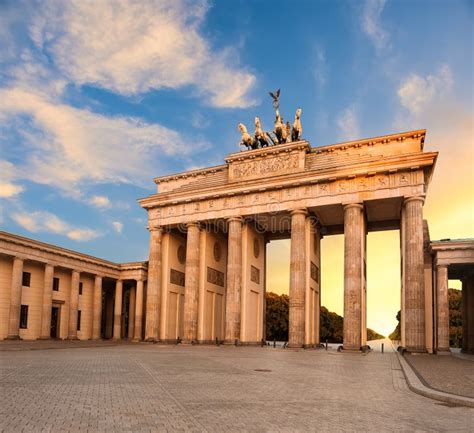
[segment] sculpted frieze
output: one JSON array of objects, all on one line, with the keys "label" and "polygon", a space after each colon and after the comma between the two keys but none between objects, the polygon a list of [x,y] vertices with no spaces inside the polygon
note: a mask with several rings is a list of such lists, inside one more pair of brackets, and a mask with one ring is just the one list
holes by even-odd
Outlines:
[{"label": "sculpted frieze", "polygon": [[316,200],[324,200],[324,204],[333,197],[335,203],[340,202],[340,198],[346,194],[363,193],[391,188],[412,187],[423,183],[423,172],[406,172],[383,174],[375,174],[339,179],[331,179],[316,183],[269,190],[246,190],[223,197],[202,198],[193,202],[188,199],[185,203],[168,204],[157,208],[149,209],[149,220],[161,221],[165,224],[174,223],[187,220],[193,215],[198,219],[214,218],[227,216],[227,213],[241,210],[245,213],[254,212],[263,212],[267,213],[278,212],[291,208],[292,204],[297,202],[306,206],[317,206]]},{"label": "sculpted frieze", "polygon": [[299,153],[284,153],[274,156],[268,156],[262,159],[248,160],[240,162],[233,162],[230,166],[229,176],[231,180],[251,179],[263,176],[283,174],[296,171],[301,168],[300,160],[301,160]]}]

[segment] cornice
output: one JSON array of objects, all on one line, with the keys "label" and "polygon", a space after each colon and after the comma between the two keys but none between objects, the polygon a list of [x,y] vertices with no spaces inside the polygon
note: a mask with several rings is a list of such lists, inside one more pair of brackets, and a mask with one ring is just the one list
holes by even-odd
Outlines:
[{"label": "cornice", "polygon": [[[21,236],[6,232],[0,230],[0,241],[1,241],[22,247],[31,248],[35,250],[47,253],[93,265],[103,267],[115,272],[127,269],[141,269],[146,270],[147,268],[146,262],[132,262],[123,264],[119,264],[89,255],[64,248]],[[25,258],[29,258],[28,254],[22,252],[21,256]],[[45,259],[45,263],[47,263],[48,259]]]},{"label": "cornice", "polygon": [[384,158],[384,166],[381,170],[379,159],[368,162],[357,163],[324,170],[306,170],[301,172],[276,176],[266,179],[264,183],[259,179],[226,184],[218,187],[210,187],[183,192],[172,191],[160,194],[155,194],[143,199],[139,200],[140,205],[147,209],[159,206],[197,201],[215,198],[283,188],[288,187],[347,179],[357,176],[366,175],[370,176],[378,174],[393,173],[399,171],[415,170],[432,166],[436,159],[438,152],[418,152],[413,154],[399,155]]},{"label": "cornice", "polygon": [[346,150],[349,148],[359,148],[366,145],[369,146],[373,146],[377,144],[387,144],[393,141],[401,142],[407,139],[415,139],[420,138],[421,148],[423,150],[425,135],[426,137],[426,130],[424,129],[404,132],[368,138],[348,142],[344,142],[323,146],[312,148],[310,152],[318,154],[323,153],[329,153],[342,150]]},{"label": "cornice", "polygon": [[153,179],[155,184],[165,183],[165,182],[178,180],[179,179],[185,179],[191,177],[195,177],[201,175],[213,174],[220,171],[227,169],[227,164],[215,166],[204,168],[191,170],[189,171],[176,173],[171,175],[160,176]]},{"label": "cornice", "polygon": [[470,238],[466,239],[461,239],[430,241],[430,251],[436,251],[459,250],[465,250],[474,249],[474,238]]},{"label": "cornice", "polygon": [[277,155],[281,153],[287,153],[298,150],[303,150],[310,151],[311,147],[308,141],[304,140],[283,144],[247,151],[236,152],[229,155],[223,159],[228,163],[232,163],[237,161],[241,161],[250,160],[263,157]]}]

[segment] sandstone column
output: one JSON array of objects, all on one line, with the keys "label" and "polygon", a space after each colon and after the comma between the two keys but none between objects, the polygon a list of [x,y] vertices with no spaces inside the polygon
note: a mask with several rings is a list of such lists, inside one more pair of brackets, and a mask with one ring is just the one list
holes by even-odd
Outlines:
[{"label": "sandstone column", "polygon": [[133,286],[130,290],[129,299],[129,305],[128,326],[128,339],[131,340],[134,338],[135,320],[135,314],[136,294],[136,290]]},{"label": "sandstone column", "polygon": [[78,339],[77,334],[78,303],[79,301],[79,293],[80,273],[73,269],[71,279],[70,297],[69,308],[69,316],[68,335],[67,339],[72,340]]},{"label": "sandstone column", "polygon": [[467,353],[474,354],[474,275],[470,272],[463,282],[463,293],[465,290],[465,294],[463,298],[463,303],[465,299],[465,310],[464,308],[465,315],[463,318],[463,326],[465,329],[464,335],[465,337],[465,343],[463,343],[463,351]]},{"label": "sandstone column", "polygon": [[97,340],[101,338],[101,331],[102,309],[102,277],[97,275],[96,274],[94,285],[93,314],[93,318],[92,339]]},{"label": "sandstone column", "polygon": [[467,301],[468,302],[467,306],[468,316],[466,325],[467,327],[468,340],[467,341],[467,351],[470,353],[474,353],[474,274],[470,273],[468,281],[468,287],[469,295]]},{"label": "sandstone column", "polygon": [[447,266],[437,266],[436,273],[437,303],[437,351],[449,351],[449,312],[448,289],[448,270]]},{"label": "sandstone column", "polygon": [[159,316],[161,301],[162,254],[162,227],[150,227],[150,242],[149,253],[148,276],[147,294],[146,301],[146,318],[145,341],[154,342],[159,341]]},{"label": "sandstone column", "polygon": [[226,306],[225,327],[225,342],[229,344],[239,343],[240,337],[241,305],[242,275],[242,235],[243,219],[240,217],[231,217],[228,221],[228,251],[227,274]]},{"label": "sandstone column", "polygon": [[19,335],[20,313],[22,286],[23,264],[24,262],[22,258],[15,257],[13,261],[10,304],[9,319],[9,327],[7,339],[12,340],[20,339]]},{"label": "sandstone column", "polygon": [[136,296],[135,313],[134,317],[135,321],[134,330],[133,341],[141,341],[142,337],[143,310],[143,290],[144,292],[143,280],[136,280]]},{"label": "sandstone column", "polygon": [[362,281],[363,265],[362,258],[362,229],[364,216],[363,213],[363,205],[358,203],[344,205],[344,307],[343,330],[343,346],[344,350],[360,350],[362,342],[361,328],[362,326]]},{"label": "sandstone column", "polygon": [[185,278],[184,318],[184,329],[183,342],[188,343],[197,341],[198,300],[199,280],[199,259],[200,253],[199,249],[200,235],[200,230],[197,222],[188,224],[186,251]]},{"label": "sandstone column", "polygon": [[405,337],[406,349],[411,352],[426,352],[425,335],[424,278],[423,231],[423,208],[424,198],[420,196],[406,198],[404,202],[405,212],[405,294]]},{"label": "sandstone column", "polygon": [[44,273],[43,297],[42,304],[42,315],[40,339],[49,339],[51,331],[51,324],[52,302],[52,291],[54,271],[54,267],[46,263]]},{"label": "sandstone column", "polygon": [[305,314],[306,264],[305,255],[306,251],[305,244],[306,236],[305,232],[307,211],[306,209],[296,209],[291,212],[291,243],[290,260],[289,317],[289,332],[288,347],[303,347],[305,340]]},{"label": "sandstone column", "polygon": [[113,338],[115,340],[121,340],[121,324],[122,310],[123,280],[116,280],[115,295],[114,315]]}]

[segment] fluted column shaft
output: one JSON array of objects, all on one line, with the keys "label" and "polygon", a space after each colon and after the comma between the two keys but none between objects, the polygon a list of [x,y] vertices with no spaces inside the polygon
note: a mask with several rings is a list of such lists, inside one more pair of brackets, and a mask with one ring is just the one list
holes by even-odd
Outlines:
[{"label": "fluted column shaft", "polygon": [[79,293],[80,273],[75,270],[72,271],[71,280],[70,294],[69,311],[68,336],[67,338],[72,340],[77,339],[77,323],[78,313]]},{"label": "fluted column shaft", "polygon": [[144,284],[142,280],[136,280],[136,293],[135,318],[134,334],[133,341],[141,341],[142,337],[143,310]]},{"label": "fluted column shaft", "polygon": [[407,350],[413,352],[426,352],[425,331],[424,282],[423,228],[423,208],[424,198],[420,196],[407,198],[404,203],[405,209],[405,280],[405,342]]},{"label": "fluted column shaft", "polygon": [[186,251],[185,278],[184,318],[184,329],[183,342],[188,343],[197,341],[198,306],[199,276],[199,259],[200,255],[199,251],[200,231],[198,224],[192,223],[188,225]]},{"label": "fluted column shaft", "polygon": [[15,257],[13,261],[13,265],[11,287],[10,303],[9,318],[9,327],[7,339],[19,339],[20,309],[21,304],[22,284],[23,265],[24,263],[23,259]]},{"label": "fluted column shaft", "polygon": [[153,342],[159,340],[159,315],[161,303],[161,288],[162,266],[162,227],[150,227],[150,234],[149,262],[148,267],[148,279],[146,303],[146,317],[145,340]]},{"label": "fluted column shaft", "polygon": [[228,220],[228,251],[227,274],[226,308],[225,325],[225,342],[231,344],[240,341],[241,304],[242,278],[242,235],[243,219],[240,217],[233,217]]},{"label": "fluted column shaft", "polygon": [[305,301],[306,279],[306,262],[305,258],[306,250],[305,245],[306,237],[305,233],[307,212],[306,209],[298,209],[291,212],[291,238],[290,261],[289,314],[289,340],[288,338],[289,347],[303,347],[305,340]]},{"label": "fluted column shaft", "polygon": [[115,292],[114,315],[113,338],[115,340],[121,340],[121,328],[122,308],[123,286],[123,280],[117,280],[116,283]]},{"label": "fluted column shaft", "polygon": [[97,275],[96,274],[94,283],[93,316],[92,339],[97,340],[101,338],[101,331],[102,309],[102,277]]},{"label": "fluted column shaft", "polygon": [[51,325],[52,303],[52,289],[54,273],[54,267],[49,264],[45,264],[44,277],[43,291],[42,306],[42,313],[40,339],[49,339],[51,332]]},{"label": "fluted column shaft", "polygon": [[133,286],[130,290],[129,299],[129,305],[128,326],[128,339],[130,340],[134,338],[135,320],[135,311],[136,305],[135,307],[136,299],[136,290]]},{"label": "fluted column shaft", "polygon": [[362,256],[362,242],[363,208],[363,204],[357,203],[355,204],[349,204],[344,207],[344,310],[343,333],[343,346],[344,350],[360,350],[362,343],[361,327],[362,323]]},{"label": "fluted column shaft", "polygon": [[437,351],[449,351],[449,311],[448,288],[448,270],[447,266],[438,266],[436,270],[437,304]]}]

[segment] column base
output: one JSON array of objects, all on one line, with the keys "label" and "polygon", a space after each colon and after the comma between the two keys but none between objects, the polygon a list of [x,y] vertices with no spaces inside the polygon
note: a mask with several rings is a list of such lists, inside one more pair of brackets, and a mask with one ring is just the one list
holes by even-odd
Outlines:
[{"label": "column base", "polygon": [[76,336],[69,337],[69,336],[64,340],[71,341],[79,340],[80,339]]},{"label": "column base", "polygon": [[149,337],[145,339],[142,341],[149,343],[155,343],[155,344],[159,342],[159,340],[155,338]]},{"label": "column base", "polygon": [[18,335],[9,335],[4,339],[7,340],[13,341],[18,340],[22,340],[22,338]]},{"label": "column base", "polygon": [[47,340],[51,340],[51,337],[49,336],[40,336],[42,337],[38,337],[37,340],[44,340],[42,341]]},{"label": "column base", "polygon": [[304,348],[304,344],[292,343],[287,343],[289,344],[285,347],[292,349],[295,349]]},{"label": "column base", "polygon": [[436,350],[436,354],[439,355],[449,355],[451,354],[451,350],[448,348],[439,348]]},{"label": "column base", "polygon": [[181,339],[180,344],[187,345],[195,345],[199,344],[197,340],[182,340]]},{"label": "column base", "polygon": [[236,339],[232,340],[224,340],[223,344],[226,345],[230,345],[241,346],[241,343],[239,339]]},{"label": "column base", "polygon": [[428,352],[426,348],[422,348],[414,347],[416,348],[410,347],[406,347],[402,349],[404,353],[413,354],[427,354]]},{"label": "column base", "polygon": [[142,339],[140,338],[134,338],[130,340],[132,343],[138,343],[142,341]]},{"label": "column base", "polygon": [[341,345],[340,347],[339,345],[338,351],[349,353],[362,353],[363,351],[361,347],[346,345]]}]

